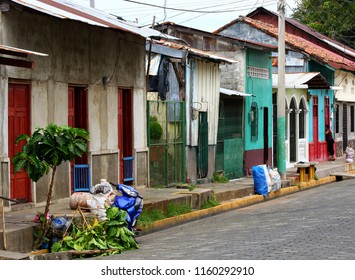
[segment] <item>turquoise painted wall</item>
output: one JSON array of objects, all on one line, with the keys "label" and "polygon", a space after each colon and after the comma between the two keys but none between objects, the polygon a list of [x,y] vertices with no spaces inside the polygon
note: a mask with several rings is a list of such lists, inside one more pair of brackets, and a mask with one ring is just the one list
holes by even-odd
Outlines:
[{"label": "turquoise painted wall", "polygon": [[[311,96],[318,96],[318,141],[325,141],[325,111],[324,97],[327,96],[329,97],[330,109],[330,115],[333,111],[334,97],[334,90],[309,90]],[[319,64],[311,60],[308,65],[308,72],[320,72],[324,78],[328,81],[328,82],[332,87],[334,84],[334,73],[335,73],[334,69]],[[313,102],[311,98],[310,103],[309,111],[310,116],[309,121],[309,142],[314,142],[313,135],[313,118],[312,120],[313,112]],[[332,127],[333,132],[335,127]]]},{"label": "turquoise painted wall", "polygon": [[[264,119],[264,107],[268,107],[268,113],[269,125],[268,132],[269,136],[268,138],[269,148],[272,148],[272,66],[270,56],[272,54],[254,50],[248,49],[246,53],[246,87],[245,92],[256,96],[254,97],[245,97],[245,150],[263,149],[264,145],[264,135],[263,131]],[[258,136],[256,140],[251,140],[251,123],[249,119],[249,113],[253,102],[256,102],[258,107]],[[265,79],[248,76],[248,66],[264,68],[269,69],[269,79]]]}]

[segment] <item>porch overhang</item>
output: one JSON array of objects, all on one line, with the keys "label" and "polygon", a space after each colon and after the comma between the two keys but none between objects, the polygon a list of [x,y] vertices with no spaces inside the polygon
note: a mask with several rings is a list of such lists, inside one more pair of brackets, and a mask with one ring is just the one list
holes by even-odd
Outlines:
[{"label": "porch overhang", "polygon": [[[286,89],[290,89],[294,88],[295,89],[331,89],[331,87],[327,80],[322,76],[320,72],[306,72],[304,73],[286,73],[285,76],[285,87]],[[272,77],[272,84],[273,88],[278,88],[278,74],[273,74]]]},{"label": "porch overhang", "polygon": [[28,50],[11,47],[10,46],[0,45],[0,65],[12,66],[17,67],[33,69],[34,67],[34,62],[32,61],[27,60],[29,55],[46,56],[48,56],[48,54],[41,53]]},{"label": "porch overhang", "polygon": [[251,96],[255,97],[255,95],[241,92],[237,91],[224,88],[220,88],[220,93],[225,95],[232,96],[238,96],[247,97]]}]

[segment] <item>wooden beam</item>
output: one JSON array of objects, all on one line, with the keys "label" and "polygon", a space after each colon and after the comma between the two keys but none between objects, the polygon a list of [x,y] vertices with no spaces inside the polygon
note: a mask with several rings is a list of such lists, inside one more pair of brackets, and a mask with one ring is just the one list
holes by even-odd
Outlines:
[{"label": "wooden beam", "polygon": [[0,65],[5,65],[19,67],[25,68],[34,69],[35,63],[31,61],[28,61],[16,59],[1,57],[0,58]]},{"label": "wooden beam", "polygon": [[18,51],[14,51],[5,49],[0,49],[0,53],[3,54],[15,56],[28,58],[26,57],[28,57],[28,54],[23,52]]}]

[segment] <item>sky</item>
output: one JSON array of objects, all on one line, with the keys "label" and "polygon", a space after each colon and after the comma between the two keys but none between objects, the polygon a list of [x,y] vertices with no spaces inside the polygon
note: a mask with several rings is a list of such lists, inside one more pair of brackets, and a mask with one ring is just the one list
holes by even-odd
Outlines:
[{"label": "sky", "polygon": [[[142,25],[151,26],[153,22],[160,23],[167,21],[186,26],[206,31],[211,32],[241,16],[245,15],[254,10],[258,7],[262,6],[267,9],[276,12],[277,10],[277,0],[67,0],[85,6],[90,6],[91,1],[95,1],[95,8],[123,18],[126,20],[137,22]],[[293,10],[297,5],[297,0],[286,0],[286,16],[290,16]],[[138,4],[144,3],[149,5]]]}]

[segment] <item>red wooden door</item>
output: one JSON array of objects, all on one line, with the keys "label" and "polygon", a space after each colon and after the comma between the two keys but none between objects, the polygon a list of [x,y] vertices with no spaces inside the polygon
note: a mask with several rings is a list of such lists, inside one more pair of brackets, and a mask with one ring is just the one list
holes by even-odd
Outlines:
[{"label": "red wooden door", "polygon": [[[68,126],[79,128],[88,129],[88,115],[87,110],[88,112],[87,103],[88,103],[87,90],[82,87],[74,87],[72,86],[68,88]],[[86,153],[84,153],[81,158],[76,156],[75,161],[76,164],[85,164],[89,161]]]},{"label": "red wooden door", "polygon": [[318,129],[318,98],[317,96],[313,96],[313,121],[313,134],[314,152],[314,160],[320,158],[319,136]]},{"label": "red wooden door", "polygon": [[75,104],[74,93],[74,89],[73,87],[69,87],[68,90],[68,126],[73,127],[75,127]]},{"label": "red wooden door", "polygon": [[[88,129],[88,113],[87,115],[88,110],[87,105],[88,101],[87,92],[86,88],[82,87],[78,87],[70,86],[68,89],[68,126],[73,127],[79,128]],[[75,164],[87,164],[88,160],[88,156],[85,152],[81,157],[76,157],[70,164],[71,184],[71,188],[74,192],[74,182],[73,173]]]},{"label": "red wooden door", "polygon": [[[30,134],[30,94],[29,85],[21,84],[9,84],[8,97],[8,144],[10,161],[14,156],[14,155],[21,151],[25,143],[23,140],[21,143],[15,144],[16,138],[21,134]],[[21,171],[15,174],[13,164],[11,164],[10,171],[10,194],[11,198],[16,199],[22,202],[27,202],[31,201],[30,180],[25,171]]]},{"label": "red wooden door", "polygon": [[325,120],[325,124],[330,126],[330,127],[332,131],[332,128],[330,122],[330,108],[329,97],[324,97],[324,104],[325,108],[324,110]]},{"label": "red wooden door", "polygon": [[132,127],[133,123],[132,100],[132,93],[130,89],[123,89],[119,88],[118,91],[118,148],[120,152],[120,162],[119,179],[120,183],[123,183],[124,171],[123,167],[124,165],[123,161],[123,157],[128,157],[132,156],[133,150],[133,136]]},{"label": "red wooden door", "polygon": [[[73,127],[75,127],[75,98],[74,91],[75,93],[74,87],[69,87],[68,90],[68,126]],[[74,159],[70,164],[70,171],[71,189],[72,193],[74,191],[74,187],[73,183],[74,179],[73,177],[73,173],[75,161]]]}]

